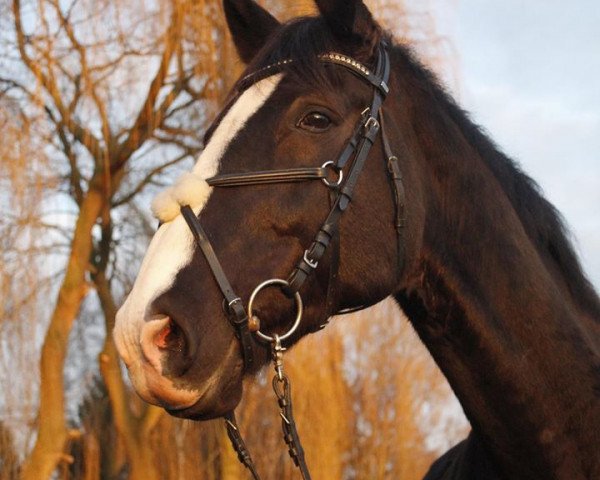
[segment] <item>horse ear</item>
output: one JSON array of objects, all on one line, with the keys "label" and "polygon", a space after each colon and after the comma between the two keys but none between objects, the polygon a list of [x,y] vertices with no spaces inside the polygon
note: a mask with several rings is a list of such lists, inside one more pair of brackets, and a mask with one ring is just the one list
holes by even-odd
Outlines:
[{"label": "horse ear", "polygon": [[232,35],[234,43],[240,57],[244,63],[249,63],[266,42],[271,33],[279,27],[279,22],[267,11],[252,0],[224,0],[224,10],[229,29]]},{"label": "horse ear", "polygon": [[317,6],[321,14],[326,21],[335,36],[351,47],[356,55],[370,58],[373,54],[376,47],[380,42],[382,34],[381,29],[362,0],[315,0]]}]

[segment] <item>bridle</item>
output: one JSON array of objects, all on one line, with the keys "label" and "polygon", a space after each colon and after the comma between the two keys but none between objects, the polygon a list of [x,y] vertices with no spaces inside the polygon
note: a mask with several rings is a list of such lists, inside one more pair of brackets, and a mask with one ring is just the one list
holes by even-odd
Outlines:
[{"label": "bridle", "polygon": [[[333,246],[327,298],[328,307],[333,296],[331,290],[336,279],[339,253],[339,224],[352,199],[355,187],[370,151],[380,131],[396,208],[395,223],[398,253],[398,273],[402,273],[404,262],[404,247],[403,230],[405,219],[404,190],[398,158],[393,154],[383,124],[382,104],[389,91],[390,63],[386,45],[381,43],[378,49],[378,58],[375,72],[348,56],[337,53],[327,53],[319,56],[319,61],[344,67],[373,87],[372,103],[364,110],[351,137],[335,161],[328,161],[320,167],[304,167],[252,172],[220,174],[206,180],[211,187],[234,187],[319,180],[326,184],[330,191],[330,211],[310,245],[304,252],[287,279],[273,279],[263,282],[255,288],[250,297],[247,309],[232,287],[198,218],[189,205],[181,206],[181,212],[205,258],[224,298],[224,308],[240,342],[245,370],[251,369],[255,363],[253,349],[256,340],[270,345],[276,373],[272,383],[280,406],[285,440],[291,456],[305,480],[310,478],[293,416],[289,380],[283,372],[283,342],[294,334],[301,322],[303,307],[300,290],[312,273],[316,270],[328,247]],[[294,299],[296,306],[296,316],[292,325],[284,335],[268,335],[260,330],[260,322],[253,314],[254,301],[261,290],[273,286],[279,286],[287,296]],[[239,431],[233,411],[225,417],[229,436],[241,462],[250,470],[255,479],[259,478]],[[240,93],[258,81],[284,70],[294,60],[284,60],[268,66],[244,77],[238,84]],[[331,170],[337,175],[337,182],[330,181]]]}]

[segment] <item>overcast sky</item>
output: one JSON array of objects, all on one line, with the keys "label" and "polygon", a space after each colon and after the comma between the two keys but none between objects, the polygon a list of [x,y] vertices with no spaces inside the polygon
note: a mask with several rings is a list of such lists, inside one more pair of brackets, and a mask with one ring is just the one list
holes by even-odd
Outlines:
[{"label": "overcast sky", "polygon": [[475,121],[484,126],[505,153],[520,162],[524,170],[540,184],[549,200],[562,212],[572,232],[585,269],[596,288],[600,291],[600,0],[574,0],[567,2],[556,0],[458,0],[455,12],[447,16],[441,28],[447,30],[458,53],[460,78],[460,101],[471,112]]}]

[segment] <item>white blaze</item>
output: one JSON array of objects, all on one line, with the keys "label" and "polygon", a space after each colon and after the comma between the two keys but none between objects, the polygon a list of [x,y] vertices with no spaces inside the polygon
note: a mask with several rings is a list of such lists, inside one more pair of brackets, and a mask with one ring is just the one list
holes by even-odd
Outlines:
[{"label": "white blaze", "polygon": [[[229,145],[248,121],[270,97],[283,76],[279,74],[260,81],[244,92],[230,109],[222,120],[194,166],[192,172],[199,182],[203,182],[207,190],[202,192],[191,192],[190,186],[195,183],[187,180],[176,185],[160,196],[153,206],[155,211],[172,211],[175,206],[177,214],[162,220],[168,220],[157,231],[150,244],[131,292],[117,314],[116,323],[113,335],[120,354],[127,365],[136,390],[145,397],[153,397],[148,392],[148,381],[145,373],[149,366],[160,364],[156,359],[148,359],[143,356],[140,344],[141,331],[146,322],[151,321],[149,307],[156,298],[170,288],[178,272],[190,262],[195,248],[193,237],[184,219],[178,212],[180,204],[187,204],[186,199],[195,196],[192,206],[197,215],[208,201],[212,189],[200,179],[208,178],[216,174],[221,160]],[[185,391],[197,398],[202,392]],[[190,397],[190,405],[194,403]]]}]

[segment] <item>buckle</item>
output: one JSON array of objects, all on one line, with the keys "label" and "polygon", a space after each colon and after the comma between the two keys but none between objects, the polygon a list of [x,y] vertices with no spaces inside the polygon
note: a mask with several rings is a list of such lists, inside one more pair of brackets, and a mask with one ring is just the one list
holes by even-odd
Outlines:
[{"label": "buckle", "polygon": [[317,260],[313,260],[308,257],[309,253],[310,253],[308,249],[306,250],[305,251],[303,257],[304,261],[313,269],[316,269],[318,265],[319,261]]},{"label": "buckle", "polygon": [[370,116],[365,123],[363,128],[365,132],[368,132],[374,129],[379,129],[380,125],[378,120],[374,117]]},{"label": "buckle", "polygon": [[223,307],[225,312],[229,318],[229,321],[237,328],[243,325],[248,323],[248,317],[244,308],[241,298],[237,297],[228,303],[227,304],[225,298],[223,301]]},{"label": "buckle", "polygon": [[234,304],[242,301],[240,297],[237,297],[228,303],[228,307],[231,308]]}]

